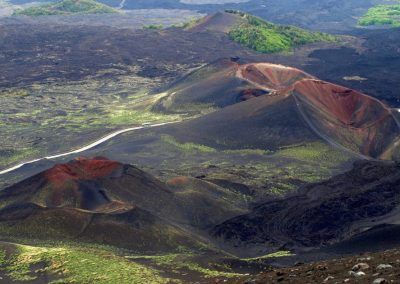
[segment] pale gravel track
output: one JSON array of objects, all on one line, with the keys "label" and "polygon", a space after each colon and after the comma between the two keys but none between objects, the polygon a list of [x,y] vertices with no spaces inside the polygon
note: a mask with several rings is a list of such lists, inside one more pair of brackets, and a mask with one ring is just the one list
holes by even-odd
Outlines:
[{"label": "pale gravel track", "polygon": [[93,148],[111,139],[124,133],[130,132],[141,129],[157,127],[161,126],[181,122],[179,121],[175,121],[173,122],[168,122],[148,125],[144,125],[135,127],[127,128],[120,130],[116,131],[89,144],[78,149],[63,153],[57,154],[36,159],[28,161],[22,162],[16,165],[6,169],[0,171],[0,175],[5,175],[3,174],[9,173],[18,169],[28,164],[32,164],[44,160],[50,160],[83,152]]}]

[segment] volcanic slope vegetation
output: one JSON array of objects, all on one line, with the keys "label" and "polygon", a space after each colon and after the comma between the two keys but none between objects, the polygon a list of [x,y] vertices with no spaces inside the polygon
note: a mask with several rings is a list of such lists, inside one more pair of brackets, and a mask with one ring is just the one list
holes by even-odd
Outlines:
[{"label": "volcanic slope vegetation", "polygon": [[229,10],[224,13],[219,12],[211,15],[200,20],[196,23],[188,27],[189,30],[196,31],[217,31],[227,33],[231,39],[245,46],[262,53],[287,52],[298,46],[318,42],[334,42],[339,40],[339,37],[319,32],[313,32],[292,26],[272,24],[252,15],[239,11]]},{"label": "volcanic slope vegetation", "polygon": [[[1,191],[0,228],[2,239],[24,243],[31,246],[18,245],[11,255],[18,255],[22,258],[32,250],[39,262],[51,263],[76,257],[84,252],[86,246],[94,250],[85,252],[89,262],[106,253],[117,262],[122,252],[131,256],[133,263],[124,265],[126,270],[142,261],[149,269],[139,272],[136,267],[137,278],[143,273],[150,277],[159,275],[149,268],[153,266],[168,266],[170,270],[184,269],[187,273],[194,273],[197,278],[235,275],[228,269],[210,267],[192,259],[197,257],[202,258],[204,254],[225,257],[206,242],[202,236],[211,228],[225,220],[246,212],[245,204],[239,201],[238,195],[217,186],[199,180],[183,177],[166,184],[133,166],[126,165],[99,157],[93,159],[79,158],[65,164],[59,164],[45,171]],[[9,270],[6,276],[16,280],[31,272],[14,270],[12,274]],[[98,273],[105,274],[99,270],[95,270],[93,275],[86,279],[90,283],[96,279]],[[75,271],[76,274],[62,273],[67,280],[81,274]],[[58,279],[57,271],[50,267],[49,273]],[[12,267],[12,259],[2,265]],[[160,283],[167,283],[168,279],[160,277]],[[132,278],[128,278],[124,283],[132,283]],[[99,276],[103,283],[110,283]],[[40,277],[36,272],[35,277]]]},{"label": "volcanic slope vegetation", "polygon": [[389,25],[395,27],[400,27],[400,4],[395,4],[391,5],[380,5],[370,8],[365,15],[360,18],[358,23],[362,26],[372,26]]},{"label": "volcanic slope vegetation", "polygon": [[[141,30],[118,32],[109,27],[100,28],[84,26],[59,26],[40,24],[49,21],[53,22],[60,17],[41,17],[35,20],[24,17],[8,20],[21,22],[21,25],[6,24],[1,48],[9,55],[0,63],[5,71],[0,79],[3,87],[0,91],[7,107],[0,116],[0,128],[6,139],[0,142],[1,152],[0,167],[4,169],[17,163],[22,160],[34,159],[54,153],[67,151],[123,127],[150,122],[175,121],[183,117],[177,116],[163,116],[147,110],[155,96],[147,96],[150,89],[169,83],[175,78],[207,62],[212,62],[217,58],[235,55],[252,58],[251,61],[266,61],[269,56],[252,51],[229,39],[228,33],[220,34],[217,30],[218,26],[229,31],[241,17],[231,13],[218,13],[207,18],[185,31],[180,28],[174,28],[157,31]],[[24,66],[16,69],[12,63],[16,55]],[[27,29],[31,21],[38,22],[34,29]],[[165,47],[162,53],[154,42],[158,42]],[[20,97],[24,98],[25,104],[19,104]],[[52,44],[46,44],[43,38],[50,40]],[[206,113],[212,111],[212,106],[207,110],[203,104]],[[116,49],[123,56],[115,56]],[[58,135],[50,135],[49,128],[54,132]],[[102,100],[98,99],[96,94],[101,94]],[[211,31],[214,24],[216,32]],[[41,60],[31,61],[33,57]],[[14,52],[23,49],[25,52]],[[14,123],[6,123],[11,119]],[[46,108],[45,112],[39,110]]]},{"label": "volcanic slope vegetation", "polygon": [[[61,164],[1,191],[2,217],[2,233],[19,234],[36,238],[52,237],[56,238],[89,240],[147,252],[163,250],[172,250],[179,244],[183,245],[187,242],[194,247],[197,242],[189,235],[173,224],[179,224],[203,229],[214,225],[229,217],[244,212],[243,206],[234,201],[234,194],[219,192],[225,198],[216,200],[211,196],[218,190],[210,186],[201,193],[190,191],[182,185],[179,190],[173,191],[155,178],[132,166],[125,165],[102,158],[89,159],[81,158],[66,164]],[[183,184],[191,184],[189,179]]]},{"label": "volcanic slope vegetation", "polygon": [[57,2],[43,5],[35,6],[23,9],[16,10],[13,15],[15,16],[19,15],[34,16],[59,15],[84,14],[96,14],[113,13],[117,13],[116,10],[106,5],[100,3],[93,0],[62,0]]},{"label": "volcanic slope vegetation", "polygon": [[[14,241],[35,240],[37,247],[43,248],[48,241],[56,241],[104,244],[128,250],[134,264],[145,264],[149,268],[179,272],[167,277],[189,276],[191,280],[206,277],[233,277],[237,271],[231,267],[232,261],[247,266],[248,262],[239,257],[255,257],[287,249],[299,254],[304,249],[314,249],[347,241],[369,228],[391,222],[391,217],[396,217],[397,203],[396,187],[399,165],[389,162],[373,162],[356,165],[352,171],[324,182],[307,185],[306,171],[313,169],[330,177],[334,171],[341,171],[358,158],[393,159],[397,158],[399,129],[392,111],[380,102],[356,91],[322,81],[298,69],[266,63],[241,63],[234,58],[221,60],[197,70],[178,81],[164,92],[154,107],[159,112],[201,111],[205,105],[210,112],[192,120],[158,128],[147,129],[118,137],[86,153],[91,156],[100,153],[110,158],[79,158],[65,164],[60,164],[0,191],[0,231],[3,240]],[[277,196],[276,187],[287,191],[303,185],[299,192],[287,197]],[[160,175],[159,179],[131,165],[136,162]],[[251,183],[253,176],[263,172],[269,173],[273,167],[272,176],[264,176],[255,183]],[[63,247],[67,256],[75,255],[78,249],[52,245],[51,249]],[[205,166],[200,172],[198,164]],[[167,155],[175,156],[170,161]],[[22,246],[22,251],[31,249]],[[152,276],[159,274],[151,270]],[[121,160],[126,164],[112,161]]]}]

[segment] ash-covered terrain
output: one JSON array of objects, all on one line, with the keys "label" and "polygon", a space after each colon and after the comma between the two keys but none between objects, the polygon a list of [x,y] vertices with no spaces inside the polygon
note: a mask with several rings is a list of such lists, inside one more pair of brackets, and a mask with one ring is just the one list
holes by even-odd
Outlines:
[{"label": "ash-covered terrain", "polygon": [[370,17],[382,1],[284,1],[273,3],[259,0],[241,1],[101,1],[62,0],[48,3],[19,1],[0,2],[0,220],[0,280],[6,283],[272,283],[396,283],[398,266],[398,196],[400,128],[398,82],[400,71],[398,41],[400,30],[392,26],[359,26],[361,17]]}]

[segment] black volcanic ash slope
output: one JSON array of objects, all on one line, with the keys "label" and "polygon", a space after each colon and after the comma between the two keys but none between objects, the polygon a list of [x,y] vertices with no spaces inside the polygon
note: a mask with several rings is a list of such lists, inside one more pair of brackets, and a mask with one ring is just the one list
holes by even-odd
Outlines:
[{"label": "black volcanic ash slope", "polygon": [[236,217],[217,226],[213,229],[212,234],[221,241],[228,244],[232,247],[250,248],[262,252],[285,248],[289,249],[314,248],[344,241],[356,235],[362,240],[362,233],[385,224],[396,224],[399,218],[400,210],[400,163],[372,162],[357,162],[352,170],[323,182],[309,185],[301,189],[297,193],[259,205],[250,213],[242,216]]}]

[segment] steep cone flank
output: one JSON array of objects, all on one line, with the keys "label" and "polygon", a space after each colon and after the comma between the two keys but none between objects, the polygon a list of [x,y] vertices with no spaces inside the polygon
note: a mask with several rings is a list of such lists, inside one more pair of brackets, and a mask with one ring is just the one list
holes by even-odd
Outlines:
[{"label": "steep cone flank", "polygon": [[231,59],[220,59],[197,70],[177,81],[164,93],[166,93],[154,107],[154,110],[174,113],[177,112],[185,113],[198,112],[202,106],[209,107],[221,108],[261,96],[265,95],[273,91],[283,90],[291,86],[296,82],[305,78],[313,78],[313,77],[297,69],[274,64],[263,63],[247,64],[240,65],[235,58]]},{"label": "steep cone flank", "polygon": [[362,128],[367,127],[384,119],[391,115],[391,111],[381,103],[374,99],[356,91],[340,86],[321,81],[313,80],[304,80],[299,82],[295,86],[295,92],[299,95],[305,96],[314,107],[327,114],[333,117],[342,123],[357,128]]},{"label": "steep cone flank", "polygon": [[298,81],[307,78],[313,78],[312,76],[298,69],[284,66],[280,65],[264,63],[258,63],[254,64],[249,64],[241,65],[238,69],[237,73],[237,77],[245,80],[261,87],[271,90],[281,90],[287,88],[291,86]]},{"label": "steep cone flank", "polygon": [[[220,146],[215,141],[233,140],[231,147],[237,148],[251,146],[275,151],[281,147],[303,142],[314,136],[340,148],[349,150],[358,156],[386,159],[397,159],[400,155],[400,130],[392,111],[379,101],[359,92],[340,86],[318,80],[314,77],[298,69],[275,64],[263,63],[240,64],[237,60],[223,59],[201,68],[179,81],[160,102],[161,109],[168,111],[178,110],[184,113],[190,112],[190,107],[195,105],[197,109],[202,106],[224,109],[189,123],[187,128],[181,125],[181,129],[174,132],[185,141],[198,143],[216,147]],[[241,133],[241,140],[237,141],[237,133]]]},{"label": "steep cone flank", "polygon": [[181,226],[188,229],[205,230],[223,221],[246,212],[244,205],[236,201],[233,194],[199,179],[179,177],[167,184],[161,181],[132,165],[120,163],[102,158],[79,158],[65,164],[61,164],[0,191],[0,230],[11,235],[32,236],[33,229],[37,238],[81,238],[138,250],[176,249],[177,244],[194,246],[196,242]]},{"label": "steep cone flank", "polygon": [[350,89],[322,81],[314,80],[302,80],[294,85],[293,93],[298,102],[299,106],[307,121],[310,122],[318,134],[331,141],[363,155],[378,158],[395,142],[400,133],[399,128],[390,110],[379,101],[363,94]]}]

